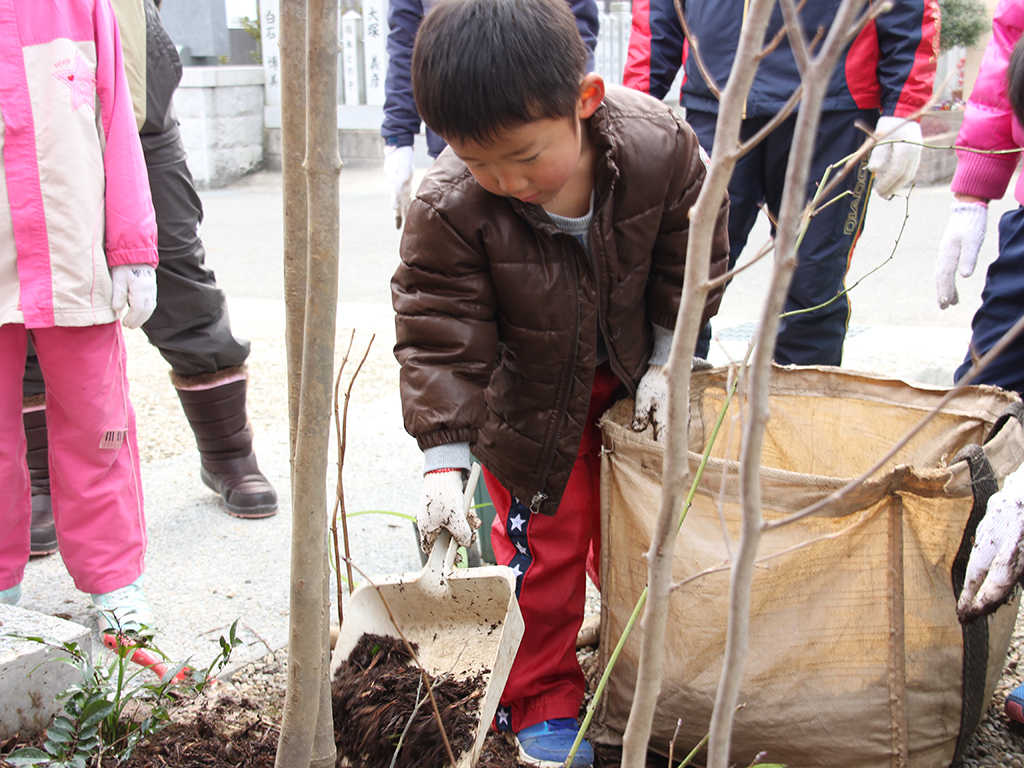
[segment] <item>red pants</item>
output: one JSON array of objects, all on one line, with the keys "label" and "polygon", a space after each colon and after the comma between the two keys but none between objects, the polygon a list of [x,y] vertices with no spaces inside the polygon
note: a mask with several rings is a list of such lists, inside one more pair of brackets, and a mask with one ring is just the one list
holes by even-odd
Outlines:
[{"label": "red pants", "polygon": [[28,334],[32,337],[46,384],[46,403],[52,504],[61,556],[78,589],[88,593],[103,593],[129,585],[142,574],[146,540],[134,412],[128,398],[125,347],[119,322],[95,326],[42,328],[29,331],[21,324],[0,324],[0,551],[0,591],[20,584],[29,555],[31,509],[29,477],[26,462],[26,441],[22,419],[22,382]]},{"label": "red pants", "polygon": [[545,720],[577,716],[584,695],[584,678],[576,657],[575,642],[584,616],[586,580],[588,571],[596,584],[600,551],[600,458],[601,436],[596,421],[611,404],[619,381],[604,365],[596,371],[586,426],[573,470],[555,516],[533,514],[484,468],[483,475],[496,511],[490,539],[498,563],[510,565],[517,575],[517,595],[526,630],[501,699],[496,721],[499,729],[517,731]]}]

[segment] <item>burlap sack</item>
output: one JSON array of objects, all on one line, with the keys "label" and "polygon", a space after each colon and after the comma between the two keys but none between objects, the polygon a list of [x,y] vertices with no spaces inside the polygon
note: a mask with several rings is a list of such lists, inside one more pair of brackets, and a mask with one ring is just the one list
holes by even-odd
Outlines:
[{"label": "burlap sack", "polygon": [[[1012,632],[1018,601],[965,629],[959,625],[954,612],[974,529],[990,494],[1024,459],[1024,432],[1018,418],[999,418],[1007,408],[1021,408],[1015,395],[980,386],[958,396],[878,474],[824,513],[763,536],[753,589],[748,653],[733,737],[732,761],[746,766],[763,750],[771,761],[798,767],[950,766],[968,743],[995,689]],[[833,369],[775,369],[761,475],[764,517],[769,520],[791,514],[837,489],[869,467],[937,402],[944,391]],[[603,668],[647,580],[645,559],[659,503],[664,446],[629,430],[632,402],[623,401],[604,416],[601,661]],[[662,688],[650,748],[665,753],[681,718],[675,754],[686,754],[707,732],[719,678],[726,633],[728,573],[724,569],[695,579],[673,591]],[[738,539],[738,457],[740,426],[731,420],[745,405],[733,403],[675,547],[674,578],[677,582],[722,565],[728,559],[716,499],[733,542]],[[622,737],[633,696],[641,631],[638,623],[615,668],[598,718],[608,738]],[[726,372],[721,369],[695,374],[691,393],[690,460],[694,470],[725,398]]]}]

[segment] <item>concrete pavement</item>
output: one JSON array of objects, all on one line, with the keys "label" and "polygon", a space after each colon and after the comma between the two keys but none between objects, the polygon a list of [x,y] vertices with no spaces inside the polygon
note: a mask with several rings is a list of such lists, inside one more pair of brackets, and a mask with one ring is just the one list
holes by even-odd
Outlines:
[{"label": "concrete pavement", "polygon": [[[160,623],[162,649],[173,658],[205,664],[217,653],[217,638],[237,618],[244,643],[235,660],[251,659],[286,644],[291,527],[281,265],[282,210],[279,173],[259,173],[224,189],[202,193],[207,216],[202,231],[210,263],[227,294],[236,335],[252,340],[250,408],[260,463],[281,496],[280,514],[264,521],[231,519],[199,479],[199,461],[191,435],[166,376],[167,367],[139,331],[128,334],[130,373],[138,418],[149,536],[146,587]],[[851,281],[890,259],[852,292],[853,310],[845,366],[942,384],[963,357],[988,262],[995,256],[997,216],[1015,204],[1010,200],[992,204],[989,233],[975,277],[959,280],[961,304],[941,313],[936,306],[932,276],[935,256],[952,198],[946,186],[915,188],[908,199],[871,200],[866,228],[851,267]],[[387,284],[397,262],[398,237],[388,205],[388,185],[379,167],[346,167],[341,174],[341,260],[338,362],[353,328],[360,353],[372,333],[377,333],[370,359],[355,386],[350,410],[344,480],[348,511],[387,510],[412,513],[419,493],[421,453],[403,430],[397,388],[397,368],[390,351],[395,339]],[[409,522],[372,513],[351,519],[353,559],[371,575],[417,569],[420,561]],[[768,267],[767,260],[738,276],[729,289],[715,327],[712,361],[739,357],[760,310]],[[96,626],[85,595],[76,591],[58,555],[31,561],[25,574],[23,607]],[[762,220],[749,240],[756,247],[768,236]],[[329,497],[334,497],[334,458],[328,476]]]}]

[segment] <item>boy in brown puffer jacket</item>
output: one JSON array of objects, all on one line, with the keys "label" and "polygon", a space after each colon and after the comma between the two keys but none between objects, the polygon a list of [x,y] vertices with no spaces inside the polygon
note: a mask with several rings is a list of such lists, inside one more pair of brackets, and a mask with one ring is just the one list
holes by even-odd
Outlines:
[{"label": "boy in brown puffer jacket", "polygon": [[[595,422],[622,386],[637,399],[634,428],[661,432],[667,387],[664,371],[681,294],[691,207],[700,192],[707,168],[693,132],[670,108],[643,94],[605,86],[599,74],[585,73],[587,51],[563,0],[442,0],[420,26],[413,57],[413,91],[423,121],[450,144],[430,169],[411,206],[401,246],[402,263],[392,280],[405,424],[425,454],[425,483],[418,513],[421,546],[428,551],[442,527],[464,546],[474,537],[460,505],[464,471],[470,467],[470,446],[485,468],[484,477],[497,512],[491,536],[496,558],[514,570],[526,632],[498,710],[497,727],[514,732],[523,760],[534,765],[561,765],[575,737],[585,681],[575,656],[575,637],[583,617],[587,571],[595,578],[599,545],[599,434]],[[727,260],[727,200],[721,201],[710,274],[723,274]],[[721,291],[708,297],[704,321],[717,310]],[[590,765],[593,752],[587,744],[573,764]]]}]

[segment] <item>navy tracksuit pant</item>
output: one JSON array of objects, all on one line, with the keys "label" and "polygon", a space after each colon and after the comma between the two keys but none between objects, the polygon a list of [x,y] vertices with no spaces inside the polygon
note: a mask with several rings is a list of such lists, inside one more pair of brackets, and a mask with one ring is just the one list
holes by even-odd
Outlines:
[{"label": "navy tracksuit pant", "polygon": [[[861,231],[872,180],[864,162],[841,182],[830,197],[850,194],[820,211],[811,221],[798,253],[798,261],[785,305],[785,313],[826,306],[782,319],[774,358],[779,364],[819,365],[840,365],[850,309],[846,294],[836,298],[845,288],[845,277],[854,248]],[[729,225],[730,251],[729,264],[732,269],[745,245],[763,203],[774,217],[778,217],[796,116],[787,119],[760,144],[738,161],[729,184],[730,208]],[[859,120],[872,127],[877,123],[878,110],[824,112],[821,117],[806,190],[807,200],[811,199],[828,166],[859,149],[866,135],[854,125]],[[706,151],[712,151],[717,114],[687,110],[686,118]],[[741,128],[741,140],[749,139],[770,120],[766,117],[744,119]],[[698,341],[696,356],[707,358],[710,342],[710,328],[705,326]]]},{"label": "navy tracksuit pant", "polygon": [[[971,350],[979,357],[989,351],[1003,335],[1024,313],[1024,206],[1002,215],[999,224],[998,256],[988,268],[981,304],[972,321]],[[1020,334],[973,382],[994,385],[1024,394],[1024,334]],[[958,382],[972,365],[970,349],[962,365],[956,370],[954,378]]]}]

